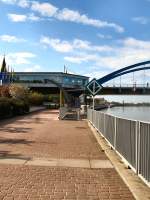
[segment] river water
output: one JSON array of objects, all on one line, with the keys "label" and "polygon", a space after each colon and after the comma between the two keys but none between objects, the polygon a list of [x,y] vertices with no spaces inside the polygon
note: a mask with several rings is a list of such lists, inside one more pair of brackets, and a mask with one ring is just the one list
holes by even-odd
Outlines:
[{"label": "river water", "polygon": [[150,107],[148,106],[138,106],[140,107],[132,106],[127,106],[123,107],[114,107],[102,110],[102,112],[107,112],[105,113],[111,114],[118,117],[130,119],[134,120],[138,120],[148,122],[150,122]]},{"label": "river water", "polygon": [[104,98],[108,101],[111,102],[109,101],[121,102],[122,104],[123,100],[126,104],[126,102],[129,103],[139,103],[144,102],[148,103],[146,102],[150,103],[150,95],[97,95],[96,98]]},{"label": "river water", "polygon": [[[110,108],[105,110],[105,108],[103,111],[116,116],[129,119],[150,122],[150,106],[132,106],[127,107],[116,107]],[[110,102],[115,101],[115,102],[136,103],[142,103],[142,102],[146,103],[150,103],[150,95],[104,95],[100,96],[96,96],[101,98],[103,98],[102,97],[106,99],[106,100]]]}]

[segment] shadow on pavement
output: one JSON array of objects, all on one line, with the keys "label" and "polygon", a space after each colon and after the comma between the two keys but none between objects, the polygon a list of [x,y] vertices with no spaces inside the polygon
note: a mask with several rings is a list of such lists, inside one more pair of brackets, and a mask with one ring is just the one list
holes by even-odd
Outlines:
[{"label": "shadow on pavement", "polygon": [[10,139],[4,138],[0,138],[0,144],[24,144],[29,145],[33,143],[35,142],[33,141],[29,141],[25,139]]},{"label": "shadow on pavement", "polygon": [[[14,116],[13,118],[3,119],[0,120],[0,124],[1,126],[17,122],[18,120],[20,124],[22,122],[24,121],[24,123],[37,123],[35,119],[38,118],[38,117],[34,118],[36,117],[32,117],[38,115],[38,114],[43,112],[44,114],[45,112],[46,111],[41,110],[43,111],[37,111],[32,113],[28,113],[24,115],[18,116]],[[39,119],[41,120],[43,119],[39,117]],[[47,114],[48,112],[46,110]],[[31,120],[31,122],[28,121]]]},{"label": "shadow on pavement", "polygon": [[32,130],[31,129],[31,128],[17,127],[2,127],[1,126],[0,131],[2,131],[2,133],[6,132],[11,133],[27,133]]},{"label": "shadow on pavement", "polygon": [[27,160],[31,160],[31,158],[30,157],[26,157],[21,154],[11,154],[10,151],[0,151],[0,159],[16,159]]}]

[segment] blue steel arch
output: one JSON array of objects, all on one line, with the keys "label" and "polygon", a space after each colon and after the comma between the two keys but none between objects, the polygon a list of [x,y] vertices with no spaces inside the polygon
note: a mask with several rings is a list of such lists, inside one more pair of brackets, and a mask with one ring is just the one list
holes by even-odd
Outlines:
[{"label": "blue steel arch", "polygon": [[[99,79],[97,79],[97,82],[102,85],[102,84],[122,75],[123,75],[134,72],[143,70],[147,70],[150,69],[150,66],[147,66],[146,68],[145,64],[146,65],[150,64],[150,60],[148,61],[137,63],[133,65],[128,66],[115,71]],[[144,65],[145,66],[144,67],[140,67],[142,66]]]},{"label": "blue steel arch", "polygon": [[118,75],[118,74],[115,76],[113,76],[113,79],[119,76],[120,76],[130,73],[138,71],[146,70],[150,70],[150,67],[142,67],[140,68],[134,69],[123,72]]}]

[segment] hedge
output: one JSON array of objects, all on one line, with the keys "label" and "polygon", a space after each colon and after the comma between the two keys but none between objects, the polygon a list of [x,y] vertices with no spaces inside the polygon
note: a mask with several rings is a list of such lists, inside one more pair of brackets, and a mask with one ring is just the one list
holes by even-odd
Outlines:
[{"label": "hedge", "polygon": [[26,102],[22,100],[11,99],[13,100],[11,100],[12,110],[12,114],[15,115],[21,115],[29,112],[29,104]]},{"label": "hedge", "polygon": [[22,100],[18,100],[5,97],[0,97],[0,119],[1,119],[12,116],[21,115],[29,112],[29,106],[28,102]]},{"label": "hedge", "polygon": [[9,98],[1,97],[0,100],[0,117],[1,119],[7,117],[11,116],[12,115],[12,111],[11,100],[10,102]]},{"label": "hedge", "polygon": [[29,103],[32,105],[36,106],[43,105],[43,103],[45,99],[44,100],[44,95],[40,93],[35,92],[31,92],[33,93],[30,93],[28,99],[29,99]]}]

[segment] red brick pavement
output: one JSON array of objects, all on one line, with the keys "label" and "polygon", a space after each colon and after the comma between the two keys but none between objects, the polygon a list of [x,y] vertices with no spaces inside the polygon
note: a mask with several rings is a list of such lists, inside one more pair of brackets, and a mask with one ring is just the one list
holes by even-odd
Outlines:
[{"label": "red brick pavement", "polygon": [[[0,200],[9,200],[16,199],[14,200],[34,199],[38,200],[55,199],[85,200],[114,199],[122,199],[126,200],[134,199],[131,193],[118,174],[115,169],[97,169],[77,168],[55,167],[46,167],[18,165],[10,165],[0,164]],[[99,146],[85,121],[57,121],[57,113],[50,113],[48,110],[34,115],[30,115],[13,120],[9,120],[5,123],[2,123],[0,127],[0,158],[22,158],[26,157],[33,158],[50,158],[99,159],[103,160],[108,158]]]},{"label": "red brick pavement", "polygon": [[92,134],[85,121],[61,121],[57,120],[58,113],[54,112],[51,113],[46,111],[45,112],[41,112],[34,115],[30,115],[14,121],[10,120],[10,123],[0,126],[0,154],[8,156],[15,157],[41,157],[50,158],[48,157],[55,158],[75,158],[82,159],[86,158],[99,159],[107,159],[104,153],[99,153],[100,148],[96,140]]},{"label": "red brick pavement", "polygon": [[66,199],[74,200],[72,199],[89,200],[108,199],[114,200],[118,199],[123,200],[129,200],[134,199],[126,186],[120,178],[114,169],[98,169],[90,170],[92,169],[69,168],[58,168],[31,166],[15,166],[1,165],[0,168],[0,198],[3,199],[15,199],[19,200],[30,199],[61,199],[59,200]]}]

